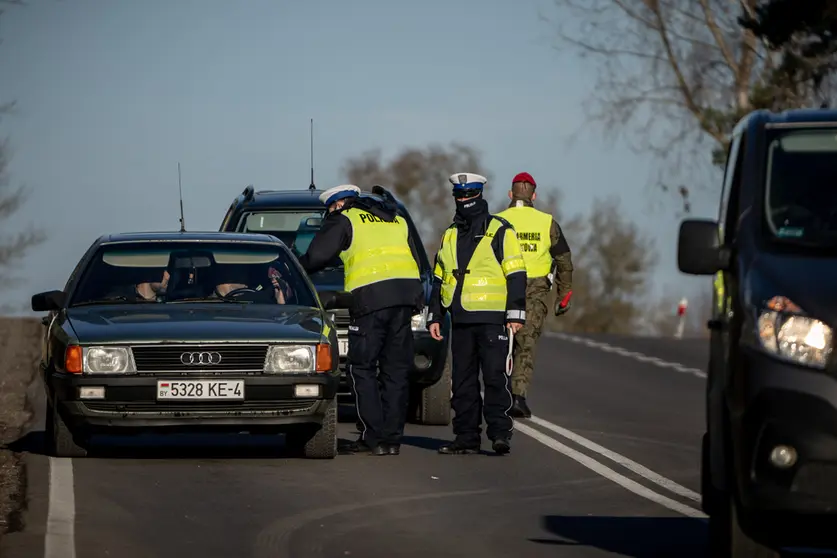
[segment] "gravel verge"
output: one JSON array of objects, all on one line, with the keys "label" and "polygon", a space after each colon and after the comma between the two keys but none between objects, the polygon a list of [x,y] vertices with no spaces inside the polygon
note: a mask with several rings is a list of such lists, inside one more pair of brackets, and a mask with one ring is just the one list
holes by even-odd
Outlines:
[{"label": "gravel verge", "polygon": [[22,514],[26,505],[26,472],[23,463],[23,454],[9,449],[8,445],[21,438],[34,414],[27,397],[29,388],[36,379],[37,363],[40,358],[43,328],[38,318],[0,318],[0,535],[22,529]]}]

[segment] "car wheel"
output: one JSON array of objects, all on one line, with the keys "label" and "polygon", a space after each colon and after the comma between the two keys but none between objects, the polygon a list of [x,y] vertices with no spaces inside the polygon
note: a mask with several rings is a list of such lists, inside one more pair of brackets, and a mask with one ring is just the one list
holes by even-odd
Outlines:
[{"label": "car wheel", "polygon": [[321,426],[312,434],[308,431],[298,431],[286,435],[287,445],[293,449],[300,449],[305,458],[314,459],[334,459],[338,453],[337,435],[338,413],[338,406],[336,397],[329,402]]},{"label": "car wheel", "polygon": [[747,533],[742,525],[742,518],[740,507],[729,494],[724,493],[718,497],[724,501],[719,501],[713,514],[709,518],[708,536],[709,534],[708,557],[713,558],[781,558],[781,553],[755,540]]},{"label": "car wheel", "polygon": [[45,436],[49,454],[56,457],[85,457],[87,454],[87,450],[83,445],[79,443],[78,435],[74,434],[68,426],[61,415],[52,404],[48,403],[46,417],[46,431]]},{"label": "car wheel", "polygon": [[706,432],[702,437],[700,482],[701,490],[701,508],[703,512],[709,516],[713,515],[717,510],[718,502],[721,498],[718,495],[718,491],[714,486],[711,480],[711,472],[710,453],[709,436]]},{"label": "car wheel", "polygon": [[781,558],[781,553],[755,540],[747,534],[742,526],[742,517],[739,505],[731,498],[730,511],[731,553],[731,558]]},{"label": "car wheel", "polygon": [[451,416],[452,362],[453,361],[449,350],[441,377],[436,383],[423,389],[420,395],[418,409],[418,422],[425,425],[446,426],[450,424]]}]

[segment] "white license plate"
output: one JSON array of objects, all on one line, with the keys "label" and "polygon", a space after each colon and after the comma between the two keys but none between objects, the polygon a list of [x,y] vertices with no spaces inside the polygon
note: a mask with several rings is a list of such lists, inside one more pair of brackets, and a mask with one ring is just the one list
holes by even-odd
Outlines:
[{"label": "white license plate", "polygon": [[202,379],[200,380],[160,380],[157,384],[157,400],[244,400],[244,380],[212,380]]},{"label": "white license plate", "polygon": [[346,339],[340,339],[338,340],[339,348],[339,352],[340,356],[344,356],[348,354],[348,340]]}]

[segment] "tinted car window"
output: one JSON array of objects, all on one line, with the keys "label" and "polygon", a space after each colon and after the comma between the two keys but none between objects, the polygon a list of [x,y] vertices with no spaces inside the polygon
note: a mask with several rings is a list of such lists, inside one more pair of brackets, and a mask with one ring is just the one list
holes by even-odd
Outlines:
[{"label": "tinted car window", "polygon": [[837,160],[837,129],[780,130],[772,134],[768,147],[766,174],[767,182],[765,197],[766,220],[771,234],[775,239],[809,245],[837,244]]},{"label": "tinted car window", "polygon": [[72,298],[71,305],[120,300],[131,302],[169,303],[187,301],[226,302],[230,300],[255,304],[287,304],[309,306],[317,306],[314,294],[286,250],[277,246],[241,243],[201,242],[142,242],[114,244],[101,247],[93,257]]}]

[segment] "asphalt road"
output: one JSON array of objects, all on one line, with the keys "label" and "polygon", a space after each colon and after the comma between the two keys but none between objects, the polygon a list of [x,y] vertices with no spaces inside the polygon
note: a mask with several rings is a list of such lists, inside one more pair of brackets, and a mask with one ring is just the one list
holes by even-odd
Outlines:
[{"label": "asphalt road", "polygon": [[[703,397],[706,342],[691,340],[598,339],[594,341],[548,337],[540,343],[536,376],[530,397],[534,418],[517,422],[511,455],[439,456],[434,450],[450,437],[450,428],[409,425],[401,457],[341,456],[331,462],[289,458],[267,440],[187,438],[138,441],[93,459],[55,460],[37,454],[39,431],[29,433],[29,504],[25,530],[5,538],[3,558],[200,557],[204,558],[403,557],[635,557],[704,557],[706,528],[698,503],[698,446],[703,423]],[[353,422],[341,424],[341,439],[355,438]]]}]

